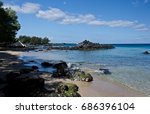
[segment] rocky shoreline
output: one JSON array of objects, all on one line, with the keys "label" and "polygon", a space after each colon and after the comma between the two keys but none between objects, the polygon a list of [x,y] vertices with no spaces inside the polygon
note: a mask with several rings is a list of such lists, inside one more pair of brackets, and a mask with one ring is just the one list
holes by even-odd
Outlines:
[{"label": "rocky shoreline", "polygon": [[[55,81],[50,83],[46,83],[46,81],[57,80],[58,78],[61,79],[66,79],[78,81],[82,81],[89,82],[93,80],[93,78],[90,74],[80,70],[81,69],[73,69],[68,67],[66,62],[62,61],[57,61],[45,62],[41,63],[41,66],[44,67],[52,67],[56,69],[55,72],[51,73],[40,72],[38,69],[38,66],[26,67],[24,65],[23,66],[24,62],[20,60],[18,60],[17,56],[12,56],[14,55],[7,54],[8,57],[4,59],[2,58],[0,58],[1,64],[1,66],[5,65],[7,67],[1,68],[0,67],[1,73],[3,76],[1,74],[0,81],[0,96],[11,97],[40,97],[38,96],[47,97],[78,97],[82,96],[78,93],[79,88],[77,85],[70,83],[66,83],[59,81],[60,82]],[[16,64],[10,64],[11,60],[12,61],[16,62]],[[8,68],[9,70],[4,73],[2,73],[3,71],[7,69]],[[32,60],[28,62],[35,62]],[[2,56],[4,54],[3,52]],[[9,62],[8,60],[9,58]],[[16,66],[16,70],[15,68]]]},{"label": "rocky shoreline", "polygon": [[53,46],[49,49],[65,50],[90,50],[105,49],[112,49],[115,47],[111,44],[104,44],[94,43],[87,40],[84,40],[84,41],[80,43],[75,46],[70,47],[58,46],[57,47]]},{"label": "rocky shoreline", "polygon": [[[44,66],[43,62],[37,65],[34,64],[33,66],[27,67],[23,65],[27,62],[23,62],[23,61],[18,59],[18,57],[23,52],[13,51],[0,51],[0,96],[3,97],[81,97],[79,96],[86,97],[116,97],[120,96],[124,97],[125,96],[127,97],[132,96],[130,97],[137,96],[146,96],[145,94],[125,86],[119,83],[115,83],[111,81],[106,79],[102,79],[97,75],[90,70],[92,69],[82,68],[81,66],[81,69],[77,68],[79,66],[73,67],[76,65],[72,64],[69,64],[64,61],[43,61],[45,62],[47,66]],[[41,66],[51,68],[51,67],[55,68],[54,73],[41,72],[40,70]],[[101,68],[100,67],[99,72],[106,75],[108,75],[112,73],[108,69]],[[28,63],[32,63],[36,62],[36,60],[28,60]]]}]

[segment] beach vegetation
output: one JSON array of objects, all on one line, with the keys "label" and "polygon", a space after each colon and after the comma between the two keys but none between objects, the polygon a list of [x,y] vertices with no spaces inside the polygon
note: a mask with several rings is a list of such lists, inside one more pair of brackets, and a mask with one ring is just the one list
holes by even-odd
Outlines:
[{"label": "beach vegetation", "polygon": [[35,36],[31,36],[21,35],[22,36],[18,36],[20,37],[16,39],[18,40],[25,44],[38,45],[44,45],[49,44],[50,41],[48,37],[43,37],[45,38]]},{"label": "beach vegetation", "polygon": [[9,8],[5,8],[4,9],[3,4],[0,0],[0,44],[9,44],[13,42],[15,42],[15,37],[17,32],[21,27],[18,21],[18,15],[17,17],[16,12]]}]

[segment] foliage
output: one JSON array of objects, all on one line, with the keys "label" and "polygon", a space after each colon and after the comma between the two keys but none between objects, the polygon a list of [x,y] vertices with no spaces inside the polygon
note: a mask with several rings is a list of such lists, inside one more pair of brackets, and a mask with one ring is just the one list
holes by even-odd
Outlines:
[{"label": "foliage", "polygon": [[36,45],[42,45],[49,44],[50,40],[46,37],[44,38],[33,36],[34,37],[27,36],[23,35],[25,36],[19,36],[18,40],[22,42],[22,43]]},{"label": "foliage", "polygon": [[20,29],[20,25],[17,19],[18,19],[17,14],[16,16],[16,12],[9,8],[3,8],[3,4],[4,3],[0,2],[0,43],[7,43],[7,44],[11,43],[15,41],[15,37],[18,30]]}]

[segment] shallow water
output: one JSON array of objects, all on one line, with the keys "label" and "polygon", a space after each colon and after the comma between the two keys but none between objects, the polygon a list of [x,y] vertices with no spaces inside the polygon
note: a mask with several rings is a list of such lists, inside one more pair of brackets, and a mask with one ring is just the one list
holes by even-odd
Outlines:
[{"label": "shallow water", "polygon": [[[85,51],[73,51],[57,50],[53,50],[46,52],[33,52],[35,51],[30,52],[26,52],[22,54],[21,58],[25,60],[25,61],[32,60],[36,60],[37,63],[34,63],[40,66],[41,61],[50,60],[63,60],[67,62],[73,63],[77,63],[80,67],[86,67],[90,69],[94,72],[95,71],[99,77],[106,78],[110,80],[119,82],[134,89],[138,90],[147,94],[148,95],[150,95],[150,55],[146,55],[142,54],[146,50],[150,51],[150,45],[114,45],[117,47],[114,49],[105,50]],[[112,74],[110,75],[103,75],[97,72],[100,68],[109,68]],[[43,69],[42,70],[48,71],[51,69]]]}]

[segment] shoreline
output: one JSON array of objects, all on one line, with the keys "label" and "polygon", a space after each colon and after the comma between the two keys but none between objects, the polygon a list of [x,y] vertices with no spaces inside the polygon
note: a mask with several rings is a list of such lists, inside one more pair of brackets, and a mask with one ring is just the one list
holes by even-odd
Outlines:
[{"label": "shoreline", "polygon": [[[120,83],[112,82],[112,81],[107,79],[103,79],[93,74],[92,75],[94,79],[92,82],[86,82],[76,81],[72,81],[68,79],[67,80],[61,79],[55,79],[48,81],[45,82],[48,83],[60,81],[67,83],[71,83],[76,84],[79,88],[79,94],[83,97],[144,97],[148,96],[146,95],[145,94],[135,90]],[[19,61],[20,63],[19,56],[24,52],[16,51],[0,51],[0,55],[1,54],[5,53],[8,54],[15,56],[11,58],[8,58],[13,61],[14,61],[14,60],[18,62]],[[15,66],[15,64],[13,63],[15,67],[17,68],[18,67],[22,67],[20,66],[24,67],[23,64],[19,63],[21,64],[17,66]],[[1,73],[1,68],[0,71]],[[13,70],[13,67],[12,68]]]},{"label": "shoreline", "polygon": [[111,80],[105,79],[101,79],[97,76],[94,76],[92,75],[94,79],[92,82],[86,82],[76,81],[72,81],[68,79],[67,80],[65,79],[66,80],[60,79],[55,79],[52,81],[47,81],[47,83],[49,83],[57,81],[57,82],[61,81],[65,83],[71,83],[76,84],[79,88],[79,94],[83,97],[148,97],[147,95],[139,91],[135,90],[120,83],[112,82]]}]

